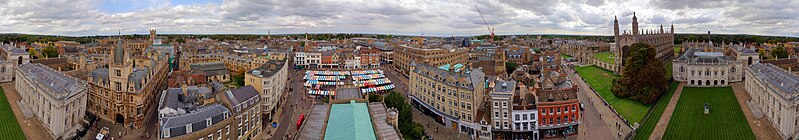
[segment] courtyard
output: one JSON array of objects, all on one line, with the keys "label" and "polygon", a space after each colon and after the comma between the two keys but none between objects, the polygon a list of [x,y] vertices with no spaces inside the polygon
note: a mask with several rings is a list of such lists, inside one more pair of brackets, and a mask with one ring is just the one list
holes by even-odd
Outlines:
[{"label": "courtyard", "polygon": [[602,52],[594,54],[594,58],[601,61],[605,62],[609,64],[613,64],[615,63],[615,59],[614,58],[613,53],[609,52]]},{"label": "courtyard", "polygon": [[640,123],[642,125],[636,130],[636,134],[634,139],[639,140],[645,140],[649,138],[655,128],[657,124],[664,112],[676,90],[679,84],[678,82],[672,82],[668,90],[660,98],[650,113],[650,115],[644,122]]},{"label": "courtyard", "polygon": [[8,101],[4,90],[0,87],[0,139],[9,140],[22,139],[26,139],[26,138],[12,110],[11,106]]},{"label": "courtyard", "polygon": [[[681,92],[683,92],[675,109],[673,116],[669,122],[665,133],[662,139],[756,139],[739,105],[731,87],[708,88],[687,87]],[[710,111],[708,115],[704,115],[704,106],[707,102],[710,106]]]},{"label": "courtyard", "polygon": [[600,68],[596,66],[585,66],[583,67],[575,67],[575,69],[584,80],[609,104],[623,117],[631,124],[635,123],[640,122],[645,115],[652,106],[651,104],[649,105],[638,102],[628,99],[624,99],[616,97],[611,91],[613,79],[620,77],[614,74],[610,71]]}]

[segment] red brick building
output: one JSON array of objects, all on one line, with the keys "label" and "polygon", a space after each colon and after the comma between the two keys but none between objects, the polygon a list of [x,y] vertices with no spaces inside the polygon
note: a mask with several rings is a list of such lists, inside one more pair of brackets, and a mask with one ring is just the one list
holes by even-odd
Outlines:
[{"label": "red brick building", "polygon": [[533,92],[536,94],[537,100],[536,106],[538,107],[538,127],[541,138],[548,138],[561,137],[565,135],[576,135],[578,126],[579,125],[580,111],[579,106],[580,102],[577,97],[577,86],[571,83],[570,80],[563,71],[547,71],[545,70],[542,77],[536,78],[536,83],[533,88]]}]

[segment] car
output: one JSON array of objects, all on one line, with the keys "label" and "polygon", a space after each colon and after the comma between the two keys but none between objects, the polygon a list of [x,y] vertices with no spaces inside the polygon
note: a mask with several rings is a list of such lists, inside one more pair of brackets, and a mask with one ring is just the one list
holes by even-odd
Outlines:
[{"label": "car", "polygon": [[584,110],[584,104],[582,103],[580,103],[580,109],[583,110]]},{"label": "car", "polygon": [[97,139],[95,140],[103,140],[108,136],[109,132],[109,128],[105,127],[103,127],[98,133],[95,138]]}]

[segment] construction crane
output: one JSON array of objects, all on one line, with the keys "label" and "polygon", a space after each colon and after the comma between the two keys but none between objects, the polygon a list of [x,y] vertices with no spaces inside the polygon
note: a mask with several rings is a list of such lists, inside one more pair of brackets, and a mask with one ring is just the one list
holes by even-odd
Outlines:
[{"label": "construction crane", "polygon": [[480,15],[482,19],[484,22],[484,24],[490,33],[489,39],[489,43],[492,43],[493,45],[493,40],[495,35],[494,32],[494,28],[491,28],[487,23],[487,22],[484,17],[482,13],[476,4],[475,7]]}]

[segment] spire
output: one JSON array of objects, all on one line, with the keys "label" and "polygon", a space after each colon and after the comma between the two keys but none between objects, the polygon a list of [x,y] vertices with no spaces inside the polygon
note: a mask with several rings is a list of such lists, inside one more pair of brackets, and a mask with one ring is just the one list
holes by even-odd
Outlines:
[{"label": "spire", "polygon": [[671,27],[671,33],[674,34],[674,24],[672,22]]},{"label": "spire", "polygon": [[660,32],[658,33],[662,33],[660,34],[664,33],[663,25],[661,23],[660,28]]},{"label": "spire", "polygon": [[632,14],[634,14],[632,24],[633,31],[633,35],[638,35],[639,33],[637,18],[635,14],[635,12]]}]

